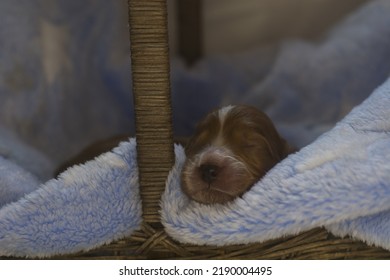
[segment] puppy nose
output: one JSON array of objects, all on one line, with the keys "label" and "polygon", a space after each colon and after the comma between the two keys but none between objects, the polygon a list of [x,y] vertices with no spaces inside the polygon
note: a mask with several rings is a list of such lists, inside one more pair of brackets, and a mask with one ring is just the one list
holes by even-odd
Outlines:
[{"label": "puppy nose", "polygon": [[203,181],[210,184],[211,183],[217,179],[218,173],[218,168],[216,165],[208,164],[203,164],[198,168],[200,168],[201,176]]}]

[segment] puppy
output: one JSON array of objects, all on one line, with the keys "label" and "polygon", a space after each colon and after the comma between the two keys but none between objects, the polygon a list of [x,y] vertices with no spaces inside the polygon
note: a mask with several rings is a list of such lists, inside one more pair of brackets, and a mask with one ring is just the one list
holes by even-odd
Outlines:
[{"label": "puppy", "polygon": [[285,140],[279,135],[270,119],[265,114],[250,106],[242,105],[238,106],[229,106],[213,112],[208,115],[199,123],[195,132],[185,149],[187,159],[182,170],[182,191],[192,199],[203,204],[225,203],[243,194],[268,171],[290,153],[291,149]]}]

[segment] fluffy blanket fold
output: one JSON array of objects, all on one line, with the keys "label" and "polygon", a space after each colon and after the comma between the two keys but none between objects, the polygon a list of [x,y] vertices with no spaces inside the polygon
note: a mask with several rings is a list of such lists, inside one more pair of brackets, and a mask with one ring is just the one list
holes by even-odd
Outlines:
[{"label": "fluffy blanket fold", "polygon": [[[175,146],[176,162],[169,176],[161,202],[163,223],[171,236],[182,242],[219,245],[256,242],[304,231],[321,225],[337,235],[353,237],[390,250],[390,59],[390,0],[373,0],[355,11],[318,42],[298,40],[283,42],[278,48],[270,50],[262,48],[244,54],[206,58],[193,68],[187,69],[172,61],[172,96],[175,134],[182,136],[191,132],[197,120],[212,109],[231,103],[254,103],[274,120],[282,135],[295,145],[303,148],[276,166],[244,196],[227,205],[207,206],[192,202],[181,192],[179,176],[185,157],[182,146]],[[88,250],[130,234],[139,227],[142,220],[136,157],[136,142],[134,138],[90,162],[69,169],[57,178],[49,180],[56,166],[92,140],[129,131],[133,125],[129,79],[130,68],[126,9],[127,1],[76,1],[50,0],[50,5],[41,5],[41,0],[20,1],[0,0],[0,14],[5,21],[0,27],[0,159],[0,256],[45,257]]]},{"label": "fluffy blanket fold", "polygon": [[189,200],[180,190],[180,173],[185,157],[181,147],[176,148],[177,162],[168,179],[166,192],[163,197],[162,208],[163,223],[168,233],[180,242],[214,245],[240,244],[266,240],[300,232],[319,226],[325,226],[337,235],[349,235],[390,250],[390,80],[379,88],[361,105],[356,108],[330,131],[297,153],[290,156],[271,170],[267,175],[242,197],[227,205],[215,206],[202,205]]},{"label": "fluffy blanket fold", "polygon": [[33,192],[13,203],[8,204],[0,209],[0,255],[11,256],[44,257],[67,253],[71,253],[94,248],[130,234],[139,227],[141,220],[141,207],[138,184],[138,171],[135,158],[135,140],[130,140],[112,151],[101,156],[83,165],[71,168],[65,172],[57,179],[51,180]]}]

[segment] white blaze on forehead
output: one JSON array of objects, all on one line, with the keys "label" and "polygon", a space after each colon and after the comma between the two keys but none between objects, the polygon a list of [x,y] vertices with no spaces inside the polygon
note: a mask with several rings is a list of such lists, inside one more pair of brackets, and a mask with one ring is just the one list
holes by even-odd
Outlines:
[{"label": "white blaze on forehead", "polygon": [[226,117],[230,110],[231,111],[234,107],[235,106],[230,105],[222,108],[218,111],[218,115],[221,125],[222,126]]},{"label": "white blaze on forehead", "polygon": [[224,123],[228,114],[228,113],[235,107],[230,105],[220,109],[217,113],[220,124],[218,136],[216,138],[213,142],[212,145],[217,146],[223,146],[224,144],[223,134],[222,134]]}]

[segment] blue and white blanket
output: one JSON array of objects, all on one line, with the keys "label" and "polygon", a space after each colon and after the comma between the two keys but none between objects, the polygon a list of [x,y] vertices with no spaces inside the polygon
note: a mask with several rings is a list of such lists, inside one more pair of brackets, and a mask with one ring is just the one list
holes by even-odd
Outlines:
[{"label": "blue and white blanket", "polygon": [[217,206],[202,205],[188,199],[180,190],[180,174],[185,159],[185,155],[182,148],[176,147],[176,164],[167,181],[167,188],[162,200],[162,209],[163,223],[168,233],[176,239],[186,243],[215,245],[238,244],[260,241],[297,233],[319,226],[325,226],[337,235],[349,235],[390,250],[390,80],[379,88],[361,105],[356,108],[330,131],[324,134],[314,142],[297,153],[290,156],[272,169],[268,174],[240,198],[227,205]]},{"label": "blue and white blanket", "polygon": [[[277,48],[261,48],[236,55],[207,57],[192,69],[186,69],[176,60],[172,60],[172,80],[175,135],[188,135],[199,118],[214,108],[231,103],[252,103],[270,115],[285,138],[302,149],[277,165],[244,196],[227,205],[205,206],[189,201],[181,191],[179,175],[185,157],[182,146],[175,146],[176,162],[169,176],[162,200],[162,220],[170,236],[184,242],[219,245],[249,243],[301,232],[317,226],[324,226],[336,235],[347,235],[390,250],[390,34],[390,0],[374,0],[362,7],[341,22],[320,41],[312,42],[299,40],[282,42]],[[130,139],[113,150],[85,164],[71,168],[55,179],[51,179],[53,171],[59,163],[93,140],[133,130],[130,84],[130,67],[125,1],[103,1],[27,0],[17,1],[5,0],[0,2],[0,206],[0,256],[46,257],[91,249],[129,235],[139,227],[142,219],[136,160],[136,140]]]}]

